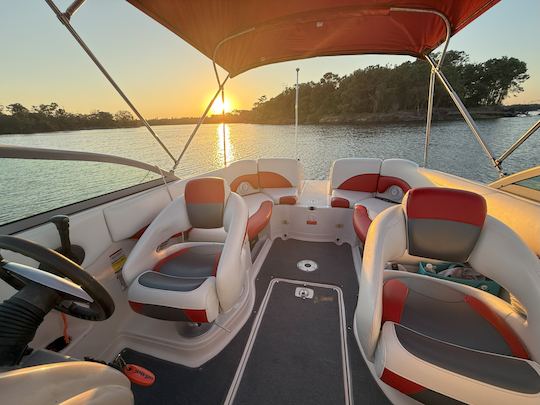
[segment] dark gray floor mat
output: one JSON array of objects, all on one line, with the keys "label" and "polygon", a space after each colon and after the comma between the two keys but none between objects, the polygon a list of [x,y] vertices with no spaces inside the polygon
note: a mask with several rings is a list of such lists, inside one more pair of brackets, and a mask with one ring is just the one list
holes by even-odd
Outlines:
[{"label": "dark gray floor mat", "polygon": [[[257,311],[272,278],[277,277],[329,284],[340,286],[343,292],[346,311],[347,335],[352,382],[353,399],[355,404],[390,404],[373,379],[359,351],[352,330],[352,325],[357,298],[358,286],[350,246],[346,244],[339,246],[332,243],[319,243],[276,239],[261,269],[256,282],[256,298],[254,315]],[[133,386],[136,404],[220,404],[225,400],[229,387],[232,382],[253,323],[254,314],[240,332],[221,353],[199,368],[190,368],[165,361],[128,349],[123,352],[128,362],[136,363],[153,371],[158,377],[154,386],[147,388]],[[311,259],[318,263],[319,269],[311,274],[297,270],[296,263],[304,259]]]},{"label": "dark gray floor mat", "polygon": [[262,405],[307,403],[314,404],[345,404],[345,382],[346,377],[343,370],[345,355],[342,348],[339,296],[336,289],[306,286],[314,291],[314,296],[308,300],[295,296],[295,291],[300,285],[281,281],[274,284],[247,361],[239,380],[233,403],[239,405],[258,404]]}]

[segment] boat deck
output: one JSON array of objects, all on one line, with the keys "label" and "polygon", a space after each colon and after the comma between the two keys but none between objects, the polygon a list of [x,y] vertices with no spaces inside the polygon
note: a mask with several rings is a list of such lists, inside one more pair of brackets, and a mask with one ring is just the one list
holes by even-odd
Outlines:
[{"label": "boat deck", "polygon": [[[154,358],[127,348],[121,353],[126,361],[136,363],[153,371],[156,376],[156,384],[147,388],[133,386],[136,403],[194,403],[219,404],[229,400],[233,403],[281,403],[298,403],[300,394],[303,402],[327,404],[331,397],[333,403],[349,403],[347,392],[347,368],[350,373],[350,399],[355,403],[390,404],[369,372],[356,343],[352,326],[357,297],[358,283],[350,245],[330,243],[275,239],[257,278],[255,311],[238,334],[222,352],[201,367],[191,368]],[[298,284],[281,281],[267,294],[273,279],[306,281],[306,287],[314,289],[314,299],[309,303],[293,295]],[[339,294],[343,295],[346,349],[342,345],[339,311]],[[305,272],[297,269],[297,262],[307,259],[318,263],[317,271]],[[344,353],[348,354],[348,367],[343,366]],[[237,372],[243,356],[243,372]],[[327,287],[312,285],[308,283],[327,284]],[[258,333],[251,333],[255,324]],[[314,300],[322,305],[313,305]],[[247,346],[250,352],[244,354]],[[321,376],[328,376],[324,382]]]}]

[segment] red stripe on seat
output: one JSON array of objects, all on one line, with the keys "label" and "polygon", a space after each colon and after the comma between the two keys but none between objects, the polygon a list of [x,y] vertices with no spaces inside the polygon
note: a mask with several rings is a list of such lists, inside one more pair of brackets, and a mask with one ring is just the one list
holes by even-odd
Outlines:
[{"label": "red stripe on seat", "polygon": [[356,191],[365,192],[376,192],[379,174],[375,173],[371,173],[369,174],[363,174],[354,176],[344,181],[338,188],[342,190]]},{"label": "red stripe on seat", "polygon": [[273,207],[272,201],[264,201],[260,206],[258,210],[248,219],[247,230],[248,237],[250,241],[254,239],[267,225],[271,218]]},{"label": "red stripe on seat", "polygon": [[200,323],[207,323],[208,321],[207,317],[206,310],[185,309],[183,309],[184,312],[187,318],[193,322]]},{"label": "red stripe on seat", "polygon": [[416,394],[425,390],[425,387],[407,379],[397,374],[386,368],[385,368],[381,376],[381,380],[392,387],[407,395],[411,395]]},{"label": "red stripe on seat", "polygon": [[380,176],[378,180],[377,190],[379,193],[383,193],[390,187],[394,185],[400,187],[403,191],[405,193],[411,189],[410,185],[402,179],[396,177],[388,176]]},{"label": "red stripe on seat", "polygon": [[404,307],[408,294],[408,289],[407,285],[397,279],[391,279],[384,284],[383,289],[383,304],[382,323],[389,321],[400,323]]},{"label": "red stripe on seat", "polygon": [[354,209],[353,216],[353,225],[355,232],[360,240],[363,242],[365,242],[370,225],[372,221],[369,217],[368,212],[366,207],[361,205],[356,205]]},{"label": "red stripe on seat", "polygon": [[517,335],[507,324],[502,317],[501,317],[491,309],[488,305],[474,297],[470,296],[465,296],[464,301],[474,310],[491,324],[499,333],[503,338],[511,350],[512,354],[516,357],[524,359],[530,359],[528,352]]},{"label": "red stripe on seat", "polygon": [[231,191],[236,192],[240,184],[246,182],[250,184],[255,190],[259,190],[259,175],[256,173],[252,174],[248,174],[242,175],[236,178],[230,183],[230,187]]},{"label": "red stripe on seat", "polygon": [[485,199],[478,194],[466,191],[453,189],[432,187],[420,188],[410,190],[407,198],[406,209],[407,217],[414,219],[438,219],[466,223],[480,227],[484,225],[487,209]]},{"label": "red stripe on seat", "polygon": [[133,311],[138,313],[142,313],[142,309],[144,304],[132,301],[128,301],[129,304]]},{"label": "red stripe on seat", "polygon": [[279,200],[279,204],[284,205],[294,205],[296,204],[297,200],[296,196],[281,196]]},{"label": "red stripe on seat", "polygon": [[167,262],[187,252],[190,248],[189,247],[180,250],[162,259],[154,266],[153,271],[160,272],[161,267]]},{"label": "red stripe on seat", "polygon": [[347,199],[340,197],[332,197],[331,200],[331,206],[333,207],[344,208],[348,208],[350,207],[350,203]]},{"label": "red stripe on seat", "polygon": [[273,172],[267,172],[263,171],[258,173],[259,184],[261,188],[289,188],[293,187],[292,183],[286,178],[280,174]]},{"label": "red stripe on seat", "polygon": [[220,178],[210,177],[208,178],[203,178],[191,180],[186,184],[184,196],[186,203],[190,204],[213,203],[223,203],[225,198],[225,186],[224,179]]}]

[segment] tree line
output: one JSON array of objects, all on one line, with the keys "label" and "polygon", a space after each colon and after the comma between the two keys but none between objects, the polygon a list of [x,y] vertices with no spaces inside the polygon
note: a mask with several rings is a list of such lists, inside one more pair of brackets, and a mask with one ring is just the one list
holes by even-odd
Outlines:
[{"label": "tree line", "polygon": [[114,114],[102,111],[96,111],[88,114],[72,113],[68,112],[56,103],[34,105],[30,109],[19,103],[15,103],[5,106],[0,106],[0,134],[21,134],[41,132],[48,132],[68,130],[103,129],[108,128],[131,127],[135,127],[140,125],[138,120],[134,120],[133,115],[127,111],[119,111]]},{"label": "tree line", "polygon": [[[359,114],[375,116],[400,112],[424,115],[427,104],[430,65],[423,60],[418,59],[397,65],[376,65],[357,70],[348,75],[342,76],[328,72],[317,82],[311,81],[299,85],[299,123],[348,122],[347,118]],[[448,51],[442,70],[467,107],[498,107],[510,96],[523,91],[523,83],[529,78],[526,63],[512,57],[493,58],[481,63],[472,63],[466,53],[461,51]],[[69,130],[98,129],[141,126],[140,122],[129,111],[119,111],[114,114],[97,110],[89,114],[69,113],[55,102],[33,106],[29,109],[17,102],[0,108],[0,134],[18,134]],[[273,98],[262,96],[255,102],[251,110],[235,111],[226,115],[225,122],[262,123],[286,124],[294,122],[295,87],[291,86]],[[453,108],[453,102],[437,81],[434,102],[435,111]],[[195,123],[199,118],[149,119],[152,125]],[[207,117],[206,123],[222,122],[221,116]],[[400,114],[397,119],[405,119],[406,115]],[[327,117],[334,117],[333,122]]]},{"label": "tree line", "polygon": [[[299,123],[318,123],[326,116],[344,116],[364,113],[371,114],[381,114],[406,111],[420,113],[425,111],[427,104],[429,75],[431,67],[426,61],[418,59],[393,66],[382,66],[378,65],[356,70],[351,74],[343,76],[328,72],[317,82],[303,83],[299,85]],[[529,78],[526,63],[515,58],[506,56],[487,60],[481,63],[472,63],[466,53],[461,51],[448,51],[442,70],[467,107],[500,106],[506,98],[523,90],[522,84]],[[242,112],[249,121],[261,123],[288,123],[294,121],[295,87],[291,86],[278,95],[270,99],[265,96],[260,97],[249,112]],[[434,102],[434,109],[453,107],[453,103],[441,84],[437,81]]]}]

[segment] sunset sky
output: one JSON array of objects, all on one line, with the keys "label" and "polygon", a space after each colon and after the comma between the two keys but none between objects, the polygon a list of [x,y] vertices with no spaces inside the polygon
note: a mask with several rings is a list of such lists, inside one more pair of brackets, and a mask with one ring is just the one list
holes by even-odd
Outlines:
[{"label": "sunset sky", "polygon": [[[211,61],[179,38],[123,0],[88,0],[72,20],[73,25],[123,89],[147,118],[191,116],[200,115],[216,88]],[[96,109],[113,112],[128,108],[42,0],[0,1],[0,105],[19,102],[27,106],[55,101],[70,111],[86,113]],[[540,103],[540,0],[504,0],[452,39],[451,48],[465,51],[477,62],[504,55],[517,57],[527,63],[531,78],[525,83],[525,92],[514,98],[510,98],[507,103]],[[295,81],[295,68],[299,66],[301,81],[317,80],[328,71],[343,75],[372,64],[395,64],[409,59],[405,57],[375,56],[348,56],[344,57],[329,57],[283,63],[259,68],[243,74],[229,82],[226,93],[232,108],[249,109],[260,95],[273,96]],[[63,11],[71,1],[57,0],[59,6]]]}]

